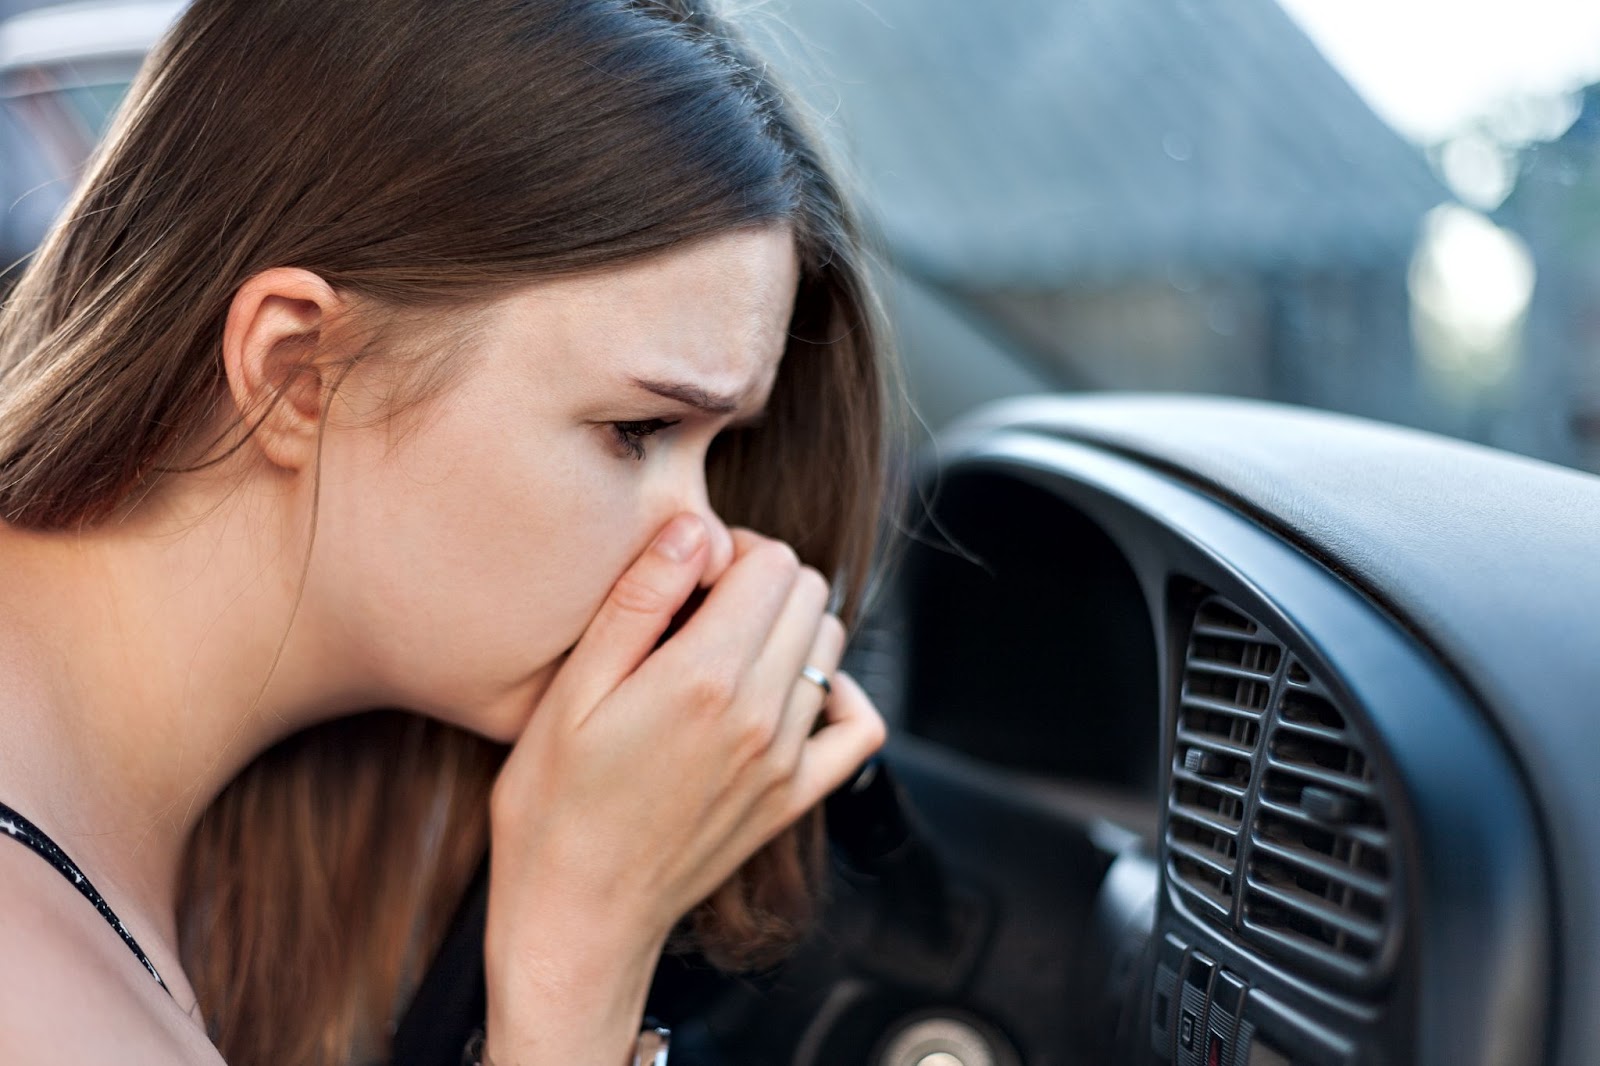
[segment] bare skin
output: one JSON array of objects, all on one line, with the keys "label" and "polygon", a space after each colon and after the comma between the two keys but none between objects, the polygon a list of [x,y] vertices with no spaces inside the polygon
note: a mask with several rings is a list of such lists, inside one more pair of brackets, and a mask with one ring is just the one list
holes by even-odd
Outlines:
[{"label": "bare skin", "polygon": [[[659,946],[675,919],[882,744],[883,722],[848,676],[839,675],[824,729],[808,737],[821,691],[796,677],[803,663],[836,668],[844,630],[826,611],[827,583],[779,543],[723,524],[706,501],[703,457],[713,437],[733,421],[756,416],[772,386],[798,277],[790,234],[779,228],[725,235],[598,276],[536,284],[495,304],[460,357],[470,362],[442,393],[391,421],[384,417],[395,370],[380,359],[358,365],[323,412],[333,373],[300,373],[349,319],[350,304],[311,272],[275,267],[242,285],[231,306],[222,349],[235,408],[249,411],[286,380],[286,397],[234,457],[206,472],[169,476],[124,519],[81,534],[33,534],[0,525],[0,797],[38,824],[84,868],[173,990],[169,999],[93,909],[34,854],[0,840],[0,1060],[216,1063],[176,954],[174,883],[183,840],[219,789],[264,748],[300,727],[374,706],[404,706],[517,746],[494,792],[490,931],[490,1052],[497,1065],[623,1061]],[[652,653],[669,619],[698,584],[712,592],[689,626]],[[320,440],[321,491],[315,541],[308,537]],[[684,399],[721,398],[704,411]]]}]

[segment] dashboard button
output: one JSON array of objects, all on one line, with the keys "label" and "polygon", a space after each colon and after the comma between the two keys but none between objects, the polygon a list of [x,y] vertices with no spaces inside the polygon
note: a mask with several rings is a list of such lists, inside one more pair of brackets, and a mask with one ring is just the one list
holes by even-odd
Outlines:
[{"label": "dashboard button", "polygon": [[1217,975],[1212,991],[1212,1004],[1213,1022],[1216,1022],[1215,1016],[1219,1011],[1228,1016],[1228,1024],[1238,1017],[1244,998],[1246,985],[1243,979],[1227,970],[1223,970]]},{"label": "dashboard button", "polygon": [[1209,1034],[1205,1060],[1206,1066],[1234,1066],[1235,1061],[1234,1050],[1237,1044],[1248,1039],[1239,1029],[1239,1019],[1247,989],[1245,980],[1225,969],[1217,973],[1213,982],[1208,1017]]},{"label": "dashboard button", "polygon": [[1225,1038],[1213,1030],[1208,1036],[1205,1062],[1205,1066],[1227,1066],[1225,1060],[1227,1044]]},{"label": "dashboard button", "polygon": [[1158,947],[1156,973],[1151,997],[1150,1036],[1151,1048],[1162,1061],[1172,1061],[1174,1040],[1173,1023],[1178,995],[1178,978],[1187,946],[1183,941],[1169,933],[1164,936]]},{"label": "dashboard button", "polygon": [[1204,1066],[1206,1017],[1212,982],[1216,969],[1215,961],[1201,952],[1192,950],[1186,958],[1180,982],[1179,999],[1179,1036],[1176,1059],[1179,1066]]}]

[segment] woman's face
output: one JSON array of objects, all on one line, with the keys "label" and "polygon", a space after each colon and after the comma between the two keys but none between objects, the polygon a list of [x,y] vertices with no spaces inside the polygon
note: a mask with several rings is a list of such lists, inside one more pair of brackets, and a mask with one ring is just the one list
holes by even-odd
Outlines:
[{"label": "woman's face", "polygon": [[[494,305],[457,381],[393,423],[339,420],[337,401],[324,446],[317,536],[303,612],[347,681],[365,700],[420,710],[505,742],[517,737],[533,704],[622,571],[673,514],[696,511],[712,530],[707,584],[726,566],[732,551],[728,532],[708,506],[704,467],[708,447],[721,429],[761,413],[783,352],[799,273],[790,231],[775,227],[723,235],[595,276],[538,283]],[[360,364],[345,386],[352,397],[382,394],[383,366]]]}]

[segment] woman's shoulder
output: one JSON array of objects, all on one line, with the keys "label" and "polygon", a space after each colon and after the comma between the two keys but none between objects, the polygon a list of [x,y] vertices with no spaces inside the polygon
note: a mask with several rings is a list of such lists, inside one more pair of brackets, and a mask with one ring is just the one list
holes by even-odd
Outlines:
[{"label": "woman's shoulder", "polygon": [[26,849],[0,839],[0,1062],[110,1062],[153,1066],[179,1064],[218,1066],[223,1060],[113,933],[95,910],[50,866]]}]

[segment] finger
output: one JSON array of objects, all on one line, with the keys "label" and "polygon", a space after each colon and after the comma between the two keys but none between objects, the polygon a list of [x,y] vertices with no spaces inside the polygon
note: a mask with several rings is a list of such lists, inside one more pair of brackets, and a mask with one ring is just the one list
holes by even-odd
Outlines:
[{"label": "finger", "polygon": [[789,596],[751,670],[748,688],[752,701],[775,712],[782,709],[815,643],[819,627],[827,606],[830,590],[826,579],[812,567],[802,567],[797,575]]},{"label": "finger", "polygon": [[772,538],[766,537],[750,529],[743,527],[732,527],[729,532],[733,550],[733,558],[737,559],[742,557],[754,548],[771,542]]},{"label": "finger", "polygon": [[843,784],[870,756],[882,747],[887,735],[885,722],[865,693],[848,673],[841,670],[832,675],[833,691],[824,708],[826,725],[804,742],[801,759],[790,788],[792,813],[795,818]]},{"label": "finger", "polygon": [[684,670],[726,669],[741,684],[765,644],[802,568],[792,548],[779,541],[762,538],[746,545],[744,553],[731,563],[690,619],[661,646],[660,669],[679,676]]},{"label": "finger", "polygon": [[552,683],[548,698],[556,697],[553,705],[567,707],[581,719],[645,660],[676,613],[696,587],[707,560],[705,523],[694,514],[682,513],[666,523],[649,546],[619,578]]},{"label": "finger", "polygon": [[790,683],[790,693],[772,746],[771,757],[774,764],[788,773],[792,773],[825,705],[832,697],[816,683],[800,674],[801,668],[810,665],[832,679],[836,672],[846,639],[845,627],[835,615],[827,614],[821,618],[812,643]]}]

